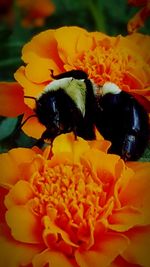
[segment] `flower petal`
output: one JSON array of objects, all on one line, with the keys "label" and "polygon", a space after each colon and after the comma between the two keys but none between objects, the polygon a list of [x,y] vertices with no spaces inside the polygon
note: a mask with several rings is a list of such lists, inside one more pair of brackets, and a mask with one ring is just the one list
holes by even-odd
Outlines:
[{"label": "flower petal", "polygon": [[66,243],[71,246],[76,247],[78,247],[78,245],[77,245],[70,240],[69,235],[69,234],[53,223],[48,216],[45,216],[43,219],[43,224],[44,222],[45,229],[43,233],[43,237],[44,239],[47,238],[48,235],[51,234],[55,235],[60,234],[62,238],[65,242]]},{"label": "flower petal", "polygon": [[105,267],[110,266],[111,262],[119,255],[125,250],[128,244],[128,240],[125,236],[117,234],[113,234],[109,233],[108,234],[104,234],[104,236],[100,237],[99,242],[95,248],[95,249],[88,251],[79,251],[79,250],[75,252],[75,257],[77,262],[79,266],[85,267],[89,267],[93,266],[94,267],[98,267],[102,266]]},{"label": "flower petal", "polygon": [[[76,57],[74,56],[77,55],[77,53],[82,52],[89,49],[89,46],[90,48],[92,44],[90,36],[87,31],[81,28],[77,27],[69,27],[65,26],[67,27],[62,27],[58,29],[57,30],[55,33],[55,38],[57,42],[59,55],[62,60],[63,61],[65,62],[72,57]],[[66,39],[71,40],[70,42],[66,42]],[[65,39],[64,36],[66,36],[66,37]]]},{"label": "flower petal", "polygon": [[150,192],[149,194],[150,182],[149,176],[150,170],[150,163],[148,162],[143,163],[138,162],[136,163],[128,163],[127,165],[132,168],[135,172],[135,173],[128,181],[127,185],[121,190],[119,198],[123,206],[127,205],[131,205],[136,208],[140,210],[143,215],[145,223],[147,222],[149,225],[150,221],[150,211],[149,207],[150,199]]},{"label": "flower petal", "polygon": [[[31,82],[29,79],[28,80],[25,74],[25,66],[24,68],[23,66],[19,68],[14,75],[15,78],[24,89],[24,95],[27,96],[35,97],[35,98],[44,90],[45,84],[39,84]],[[33,99],[26,99],[25,97],[25,103],[30,107],[33,109],[35,108],[35,100]]]},{"label": "flower petal", "polygon": [[[30,119],[26,121],[26,122],[22,127],[22,129],[27,135],[32,137],[38,139],[42,136],[43,132],[46,130],[45,126],[38,121],[37,117],[31,117]],[[23,122],[29,117],[33,115],[35,115],[35,114],[29,107],[27,110],[26,108],[26,113],[25,113],[23,118]]]},{"label": "flower petal", "polygon": [[1,169],[0,176],[0,184],[3,185],[9,185],[9,187],[14,184],[20,179],[19,174],[20,176],[20,172],[19,168],[18,168],[21,163],[30,162],[33,158],[35,154],[36,153],[32,150],[27,148],[18,148],[14,149],[11,149],[8,153],[4,153],[0,155],[0,171]]},{"label": "flower petal", "polygon": [[132,264],[128,262],[120,256],[119,255],[109,267],[141,267],[139,265],[133,264]]},{"label": "flower petal", "polygon": [[[29,62],[25,69],[25,76],[31,81],[39,84],[40,83],[46,82],[51,80],[51,70],[53,70],[55,74],[59,72],[59,69],[56,64],[53,60],[44,58],[44,59],[34,54],[31,57],[30,64]],[[40,66],[39,68],[36,66]]]},{"label": "flower petal", "polygon": [[9,266],[13,267],[20,266],[25,266],[31,263],[33,257],[42,250],[42,247],[36,244],[37,245],[25,244],[21,243],[14,240],[7,234],[4,228],[1,224],[0,229],[0,245],[1,243],[0,250],[0,266],[3,267]]},{"label": "flower petal", "polygon": [[6,221],[8,225],[11,229],[11,233],[15,240],[20,241],[26,243],[36,244],[41,242],[41,227],[39,218],[35,216],[27,206],[19,205],[21,206],[14,206],[7,211],[6,214]]},{"label": "flower petal", "polygon": [[31,59],[31,52],[41,57],[42,58],[51,58],[61,69],[62,67],[62,62],[59,57],[58,52],[57,42],[55,38],[55,30],[46,30],[37,35],[33,37],[31,41],[26,44],[23,48],[22,53],[22,59],[25,63],[29,63]]},{"label": "flower petal", "polygon": [[[87,151],[83,158],[83,160],[89,162],[89,163],[93,170],[95,170],[98,175],[101,179],[101,181],[105,183],[106,182],[111,179],[114,179],[119,178],[115,176],[116,172],[116,165],[119,162],[120,158],[118,155],[108,154],[105,153],[96,149],[92,149],[88,151]],[[93,154],[94,152],[94,156],[93,158]]]},{"label": "flower petal", "polygon": [[125,259],[126,260],[131,263],[138,264],[141,266],[148,267],[150,266],[150,226],[146,226],[148,227],[138,227],[127,232],[126,236],[130,239],[130,243],[126,250],[124,251],[122,255]]},{"label": "flower petal", "polygon": [[0,85],[0,115],[2,116],[15,117],[19,115],[24,113],[25,107],[23,95],[23,90],[21,86],[18,83],[14,82],[1,82]]},{"label": "flower petal", "polygon": [[30,199],[35,196],[34,195],[33,190],[30,184],[26,181],[20,180],[15,184],[6,196],[5,199],[5,205],[7,208],[8,209],[12,207],[13,206],[18,205],[22,205],[27,203],[29,199]]},{"label": "flower petal", "polygon": [[64,152],[68,152],[73,154],[73,157],[75,161],[80,159],[81,154],[89,150],[90,146],[89,147],[88,142],[83,139],[79,137],[78,137],[76,141],[73,133],[69,133],[67,134],[63,134],[55,138],[54,143],[53,141],[53,146],[52,150],[54,154],[54,155],[58,153]]},{"label": "flower petal", "polygon": [[125,206],[127,207],[123,207],[117,210],[114,210],[112,214],[109,218],[108,228],[115,231],[122,232],[126,231],[133,227],[138,225],[142,225],[146,223],[144,214],[141,213],[140,210],[137,209],[129,206]]},{"label": "flower petal", "polygon": [[55,251],[51,251],[47,249],[41,253],[36,255],[33,260],[33,267],[43,267],[47,264],[52,267],[60,267],[58,266],[67,267],[75,267],[75,265],[71,263],[71,261],[63,254],[59,252]]}]

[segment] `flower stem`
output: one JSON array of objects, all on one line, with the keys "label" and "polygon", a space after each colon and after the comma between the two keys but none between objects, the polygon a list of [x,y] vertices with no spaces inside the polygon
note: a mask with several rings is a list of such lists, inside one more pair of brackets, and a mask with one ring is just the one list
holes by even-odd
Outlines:
[{"label": "flower stem", "polygon": [[95,1],[91,0],[89,0],[87,2],[88,8],[89,8],[91,13],[93,17],[95,22],[96,30],[103,32],[106,32],[106,29],[104,16],[103,13],[104,15],[102,4],[97,6],[96,4],[95,6]]}]

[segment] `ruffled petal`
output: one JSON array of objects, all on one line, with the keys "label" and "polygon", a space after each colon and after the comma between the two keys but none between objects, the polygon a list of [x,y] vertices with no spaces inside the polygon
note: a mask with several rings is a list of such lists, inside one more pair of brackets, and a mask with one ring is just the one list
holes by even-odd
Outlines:
[{"label": "ruffled petal", "polygon": [[54,140],[53,145],[52,152],[53,150],[54,155],[63,152],[67,152],[72,153],[75,162],[76,160],[78,161],[81,155],[87,151],[89,150],[90,146],[89,147],[88,142],[83,139],[79,137],[75,141],[75,137],[73,133],[68,133],[70,134],[63,134],[59,136]]},{"label": "ruffled petal", "polygon": [[17,182],[20,178],[20,174],[19,165],[24,162],[30,162],[33,158],[35,154],[35,153],[33,150],[25,148],[16,148],[18,149],[13,149],[8,152],[9,153],[4,153],[0,155],[0,168],[1,172],[0,173],[0,184],[9,188]]},{"label": "ruffled petal", "polygon": [[118,235],[109,233],[101,237],[100,238],[99,243],[97,243],[97,245],[95,249],[88,251],[76,251],[75,253],[75,257],[77,262],[79,266],[87,267],[91,267],[91,266],[95,267],[99,267],[101,266],[105,267],[110,266],[111,262],[126,249],[127,246],[129,241],[128,240],[125,236],[117,234]]},{"label": "ruffled petal", "polygon": [[29,63],[31,59],[31,52],[41,57],[42,58],[49,58],[53,59],[59,67],[62,68],[62,62],[58,54],[58,51],[57,42],[55,38],[55,30],[48,30],[44,31],[32,38],[32,40],[26,44],[23,48],[22,53],[22,59],[25,63]]},{"label": "ruffled petal", "polygon": [[54,222],[52,222],[48,216],[45,216],[43,219],[43,224],[44,222],[45,229],[43,233],[43,239],[45,239],[46,243],[50,236],[53,237],[51,236],[55,237],[54,236],[56,237],[59,233],[60,234],[62,238],[65,242],[67,244],[74,247],[78,247],[78,245],[77,245],[70,240],[69,234],[56,225]]},{"label": "ruffled petal", "polygon": [[41,227],[39,218],[35,216],[27,206],[20,205],[18,206],[14,206],[7,211],[6,214],[6,221],[11,230],[11,233],[14,239],[21,242],[26,243],[33,244],[37,244],[41,242]]},{"label": "ruffled petal", "polygon": [[133,264],[128,262],[120,256],[119,256],[114,260],[113,264],[112,262],[111,265],[108,267],[141,267],[139,265]]},{"label": "ruffled petal", "polygon": [[[26,65],[25,71],[25,75],[29,81],[31,81],[39,84],[42,83],[47,82],[51,80],[52,80],[51,75],[51,70],[55,71],[53,72],[55,73],[59,73],[60,70],[59,69],[56,64],[53,60],[44,58],[40,58],[40,57],[34,54],[32,56],[31,54],[31,59],[27,66]],[[37,67],[38,65],[39,67],[39,68]]]},{"label": "ruffled petal", "polygon": [[[39,122],[36,116],[35,117],[31,117],[30,119],[26,121],[24,125],[23,124],[22,129],[27,135],[32,137],[38,139],[42,136],[43,133],[46,129],[44,125]],[[29,107],[27,110],[26,108],[26,113],[25,113],[23,118],[23,122],[29,117],[33,115],[35,115],[35,114]]]},{"label": "ruffled petal", "polygon": [[146,226],[148,227],[138,227],[134,229],[132,229],[126,233],[126,236],[130,239],[130,243],[126,250],[122,253],[122,255],[126,261],[131,262],[129,263],[139,264],[140,266],[149,267],[150,265],[150,226]]},{"label": "ruffled petal", "polygon": [[[46,84],[39,84],[31,82],[29,79],[28,80],[25,74],[25,66],[24,68],[23,66],[19,68],[14,75],[15,78],[24,89],[24,95],[27,96],[36,97],[43,92],[45,85]],[[32,99],[25,98],[25,102],[30,108],[34,109],[35,107],[35,101],[36,100]]]},{"label": "ruffled petal", "polygon": [[128,163],[127,165],[135,171],[135,174],[129,179],[127,184],[126,185],[120,192],[119,198],[121,203],[123,206],[128,205],[132,206],[140,210],[140,211],[143,215],[143,216],[145,223],[149,224],[150,222],[150,208],[149,210],[150,196],[149,191],[150,185],[150,181],[149,177],[150,171],[150,163],[148,162],[142,163],[139,162],[135,163]]},{"label": "ruffled petal", "polygon": [[10,83],[6,82],[1,82],[0,85],[0,115],[3,116],[11,117],[15,117],[19,115],[24,113],[26,106],[24,103],[23,90],[21,86],[18,83],[14,82]]},{"label": "ruffled petal", "polygon": [[145,215],[140,212],[141,211],[137,209],[129,206],[125,206],[127,207],[123,207],[117,210],[113,210],[112,216],[111,214],[109,217],[109,219],[108,228],[115,231],[119,232],[123,232],[128,230],[134,227],[134,226],[147,224],[147,222],[145,222]]},{"label": "ruffled petal", "polygon": [[33,189],[30,184],[26,181],[20,180],[15,184],[6,196],[5,199],[5,205],[7,208],[8,209],[12,207],[13,206],[18,205],[22,205],[27,203],[28,201],[29,200],[34,197]]},{"label": "ruffled petal", "polygon": [[71,262],[65,255],[61,253],[56,251],[52,251],[47,249],[41,253],[36,255],[33,260],[33,267],[43,267],[47,264],[52,267],[57,267],[61,266],[62,267],[75,267],[75,265],[71,263]]},{"label": "ruffled petal", "polygon": [[0,245],[1,243],[0,250],[0,266],[3,267],[9,266],[13,267],[20,266],[25,266],[31,263],[33,257],[42,250],[42,247],[36,244],[37,245],[33,245],[29,244],[27,245],[16,241],[11,238],[6,231],[2,225],[0,227]]},{"label": "ruffled petal", "polygon": [[[78,53],[80,53],[86,50],[87,52],[92,45],[92,40],[90,36],[87,31],[81,28],[77,27],[69,27],[65,26],[67,27],[62,27],[58,29],[57,30],[55,33],[55,38],[57,42],[59,55],[62,60],[62,61],[66,62],[72,58],[77,57]],[[66,39],[71,41],[66,42]],[[66,38],[63,37],[66,36]]]},{"label": "ruffled petal", "polygon": [[[104,153],[104,152],[93,149],[93,150],[91,149],[84,155],[83,160],[89,162],[89,163],[91,167],[97,174],[100,177],[101,181],[105,183],[105,182],[115,179],[116,169],[115,167],[118,162],[120,159],[121,158],[117,155],[109,154]],[[94,156],[93,158],[93,154],[94,152]]]}]

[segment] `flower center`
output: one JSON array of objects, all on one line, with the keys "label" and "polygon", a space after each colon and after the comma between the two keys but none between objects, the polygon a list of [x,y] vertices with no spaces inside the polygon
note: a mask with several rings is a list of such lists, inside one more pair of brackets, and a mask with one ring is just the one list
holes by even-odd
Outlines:
[{"label": "flower center", "polygon": [[[33,211],[37,215],[46,218],[46,225],[49,224],[48,228],[51,232],[52,225],[60,229],[69,235],[69,240],[77,245],[84,243],[89,247],[94,243],[94,232],[97,222],[101,221],[105,213],[108,217],[108,211],[106,211],[106,199],[109,198],[106,193],[108,190],[102,183],[94,171],[83,164],[75,164],[71,165],[67,164],[60,164],[52,168],[48,166],[41,173],[37,172],[32,179],[32,184],[36,196],[34,200]],[[109,210],[112,209],[112,205],[109,205]],[[47,221],[47,219],[50,223],[50,225]]]},{"label": "flower center", "polygon": [[45,211],[49,208],[55,208],[57,211],[57,218],[64,214],[66,215],[73,225],[77,225],[90,218],[93,220],[96,220],[99,214],[100,210],[100,201],[102,192],[102,188],[99,181],[95,178],[93,173],[88,170],[85,166],[79,165],[61,165],[61,164],[52,168],[48,168],[41,174],[36,174],[32,182],[34,187],[35,193],[39,200],[39,203],[42,207],[41,211]]}]

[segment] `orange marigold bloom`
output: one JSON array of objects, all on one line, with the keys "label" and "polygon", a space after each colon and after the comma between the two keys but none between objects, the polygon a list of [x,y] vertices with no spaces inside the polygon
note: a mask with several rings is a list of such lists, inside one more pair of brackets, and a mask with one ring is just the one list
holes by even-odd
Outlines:
[{"label": "orange marigold bloom", "polygon": [[[73,27],[62,27],[55,30],[46,30],[37,35],[23,47],[22,54],[22,59],[25,64],[18,69],[15,74],[15,78],[20,85],[20,87],[23,87],[25,96],[29,96],[36,97],[43,92],[44,88],[52,81],[51,72],[50,70],[53,70],[55,75],[73,69],[79,69],[85,71],[96,84],[101,85],[108,81],[115,83],[123,90],[143,96],[150,100],[150,56],[149,52],[150,36],[139,34],[135,34],[124,37],[120,35],[115,37],[111,37],[105,34],[98,32],[88,32],[84,29],[71,26]],[[23,131],[28,135],[39,139],[45,127],[39,123],[36,117],[32,117],[23,127]],[[25,102],[28,106],[23,119],[25,119],[29,116],[34,114],[35,102],[34,100],[25,98]],[[150,112],[150,103],[143,98],[143,103]],[[14,98],[14,109],[16,104]]]},{"label": "orange marigold bloom", "polygon": [[135,6],[140,7],[142,7],[139,12],[135,14],[133,18],[132,17],[128,23],[128,26],[127,26],[129,34],[130,33],[132,33],[138,31],[143,25],[144,27],[144,24],[146,20],[150,15],[150,0],[128,0],[128,3]]},{"label": "orange marigold bloom", "polygon": [[55,7],[51,0],[16,0],[17,6],[20,8],[23,19],[22,22],[24,26],[42,26],[44,23],[45,18],[49,16],[54,12],[55,8]]},{"label": "orange marigold bloom", "polygon": [[52,1],[52,0],[6,0],[0,0],[0,17],[4,20],[11,25],[13,25],[15,20],[15,16],[14,5],[15,4],[17,8],[18,8],[21,15],[22,25],[26,27],[33,26],[41,26],[44,24],[45,18],[51,15],[55,10],[55,6]]},{"label": "orange marigold bloom", "polygon": [[[6,153],[0,155],[0,167],[1,171],[0,178],[1,213],[0,242],[1,246],[0,253],[0,267],[21,266],[25,266],[42,267],[47,266],[56,267],[60,266],[69,267],[98,267],[141,266],[150,267],[150,256],[148,252],[150,243],[150,212],[149,208],[150,198],[150,163],[130,163],[128,168],[119,156],[105,153],[110,143],[102,140],[88,142],[80,138],[75,141],[72,133],[57,137],[54,141],[52,149],[48,146],[43,152],[36,148],[31,149],[23,148],[13,149]],[[101,146],[101,150],[97,148]]]}]

